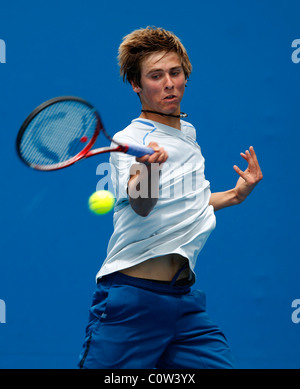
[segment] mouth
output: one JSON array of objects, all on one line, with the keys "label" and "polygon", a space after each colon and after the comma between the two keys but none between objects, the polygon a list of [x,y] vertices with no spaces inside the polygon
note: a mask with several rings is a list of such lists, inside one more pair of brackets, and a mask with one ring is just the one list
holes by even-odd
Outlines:
[{"label": "mouth", "polygon": [[169,95],[163,98],[165,99],[162,100],[166,100],[170,101],[176,99],[176,96],[174,95]]}]

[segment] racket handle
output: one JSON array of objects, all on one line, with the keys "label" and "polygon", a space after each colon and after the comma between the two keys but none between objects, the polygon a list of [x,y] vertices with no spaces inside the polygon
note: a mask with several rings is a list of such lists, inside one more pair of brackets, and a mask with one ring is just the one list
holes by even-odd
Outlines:
[{"label": "racket handle", "polygon": [[150,155],[154,153],[154,151],[152,148],[140,146],[134,145],[127,145],[129,144],[125,145],[128,147],[127,151],[125,152],[131,155],[133,155],[137,157],[141,157],[148,154]]}]

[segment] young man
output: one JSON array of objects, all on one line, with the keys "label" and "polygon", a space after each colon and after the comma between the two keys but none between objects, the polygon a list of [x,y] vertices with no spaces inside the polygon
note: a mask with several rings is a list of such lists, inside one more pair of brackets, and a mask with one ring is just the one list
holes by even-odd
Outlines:
[{"label": "young man", "polygon": [[214,211],[243,202],[261,179],[262,175],[253,147],[240,155],[249,163],[247,169],[243,171],[233,166],[240,177],[232,190],[211,194],[209,184],[204,175],[204,159],[197,143],[195,127],[181,119],[180,104],[184,94],[186,83],[192,68],[185,49],[178,38],[172,33],[159,28],[138,29],[125,37],[119,49],[120,70],[124,80],[128,80],[142,103],[142,114],[126,128],[115,135],[115,139],[121,142],[150,146],[155,152],[137,159],[125,154],[111,153],[112,179],[116,196],[114,219],[114,231],[108,246],[107,257],[97,275],[97,286],[93,299],[84,345],[79,364],[81,368],[234,368],[234,363],[226,340],[220,329],[210,321],[205,309],[205,294],[199,290],[191,290],[195,277],[194,270],[197,257],[215,225]]}]

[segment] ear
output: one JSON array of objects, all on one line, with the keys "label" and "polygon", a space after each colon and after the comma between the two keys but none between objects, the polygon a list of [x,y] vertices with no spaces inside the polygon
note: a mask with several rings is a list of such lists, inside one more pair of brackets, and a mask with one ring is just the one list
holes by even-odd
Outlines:
[{"label": "ear", "polygon": [[131,82],[131,85],[134,92],[138,94],[140,93],[142,89],[136,84],[133,82]]}]

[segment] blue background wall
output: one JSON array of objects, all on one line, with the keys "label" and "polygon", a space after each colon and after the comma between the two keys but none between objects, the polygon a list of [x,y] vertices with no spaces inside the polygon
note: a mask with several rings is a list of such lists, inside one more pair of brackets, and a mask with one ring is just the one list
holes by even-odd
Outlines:
[{"label": "blue background wall", "polygon": [[206,291],[209,315],[223,328],[240,368],[300,368],[300,325],[292,321],[292,301],[300,298],[299,229],[299,156],[300,63],[292,62],[292,41],[300,38],[299,1],[246,1],[198,0],[165,2],[68,0],[2,2],[0,6],[0,38],[6,42],[6,64],[0,64],[1,201],[0,206],[0,299],[6,303],[6,323],[0,323],[0,368],[72,368],[76,366],[83,339],[96,274],[106,254],[106,246],[112,230],[112,213],[99,218],[88,211],[87,200],[101,178],[95,173],[99,163],[108,161],[108,156],[96,157],[56,173],[38,173],[27,168],[17,159],[14,143],[19,127],[32,109],[47,99],[61,95],[77,95],[89,100],[99,108],[108,131],[112,134],[126,126],[131,119],[138,116],[140,107],[136,95],[120,80],[116,57],[121,38],[136,28],[157,25],[173,31],[179,36],[189,52],[193,70],[182,107],[197,128],[199,142],[206,160],[206,175],[214,192],[234,187],[237,177],[232,167],[235,163],[245,169],[245,164],[239,154],[251,145],[255,147],[264,175],[263,180],[243,205],[217,212],[217,227],[198,258],[196,286]]}]

